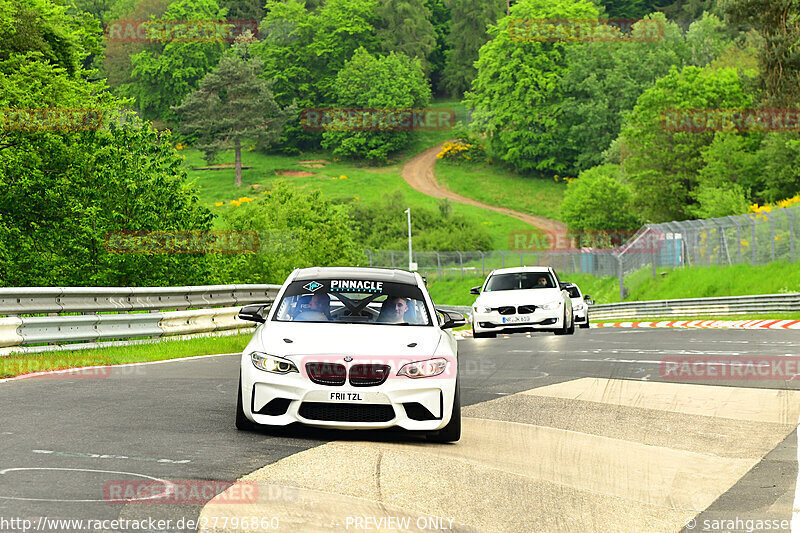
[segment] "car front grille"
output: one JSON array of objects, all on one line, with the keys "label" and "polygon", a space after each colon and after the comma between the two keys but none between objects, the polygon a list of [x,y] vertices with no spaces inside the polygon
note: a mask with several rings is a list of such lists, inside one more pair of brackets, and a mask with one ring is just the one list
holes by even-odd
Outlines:
[{"label": "car front grille", "polygon": [[391,405],[383,404],[354,404],[310,402],[305,402],[301,404],[298,412],[300,416],[309,420],[348,422],[387,422],[391,420],[395,417],[394,409]]},{"label": "car front grille", "polygon": [[498,308],[498,313],[501,315],[511,315],[515,314],[515,307],[511,306],[503,306]]},{"label": "car front grille", "polygon": [[344,385],[346,380],[347,370],[345,366],[341,364],[326,362],[308,362],[306,365],[306,370],[309,378],[312,382],[323,385],[336,386]]},{"label": "car front grille", "polygon": [[523,305],[518,307],[518,313],[521,314],[529,314],[534,312],[537,306],[533,305]]},{"label": "car front grille", "polygon": [[377,364],[356,364],[351,367],[349,373],[349,381],[352,386],[357,387],[378,386],[385,382],[389,375],[391,370],[389,365]]}]

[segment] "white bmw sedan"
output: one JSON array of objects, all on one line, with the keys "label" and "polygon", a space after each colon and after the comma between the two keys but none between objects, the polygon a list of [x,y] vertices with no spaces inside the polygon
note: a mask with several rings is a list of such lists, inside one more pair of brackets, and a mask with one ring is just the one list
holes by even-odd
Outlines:
[{"label": "white bmw sedan", "polygon": [[243,307],[238,317],[260,323],[242,355],[236,422],[237,429],[247,430],[263,425],[282,426],[297,422],[312,426],[341,429],[377,429],[397,426],[408,430],[425,432],[429,440],[443,442],[459,441],[461,430],[457,344],[449,328],[465,325],[464,317],[456,312],[437,311],[419,274],[396,270],[328,267],[295,270],[282,286],[273,305],[252,305]]},{"label": "white bmw sedan", "polygon": [[472,288],[470,293],[479,295],[472,307],[472,324],[474,338],[496,337],[497,333],[509,333],[539,331],[552,331],[559,335],[573,334],[575,327],[572,304],[568,293],[551,267],[540,266],[499,269],[491,272],[482,286]]}]

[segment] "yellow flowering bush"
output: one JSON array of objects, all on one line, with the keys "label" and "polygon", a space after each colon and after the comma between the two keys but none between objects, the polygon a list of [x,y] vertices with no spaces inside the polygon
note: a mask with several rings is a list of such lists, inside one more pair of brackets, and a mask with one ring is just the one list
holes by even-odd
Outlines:
[{"label": "yellow flowering bush", "polygon": [[238,200],[238,204],[240,205],[243,203],[251,202],[255,199],[249,197],[243,196],[245,197],[240,197]]},{"label": "yellow flowering bush", "polygon": [[485,159],[485,149],[481,145],[474,143],[470,143],[463,140],[453,142],[445,142],[439,154],[437,154],[437,159],[442,159],[454,161],[477,160]]},{"label": "yellow flowering bush", "polygon": [[224,202],[215,202],[215,206],[217,207],[221,207],[220,206],[224,205]]}]

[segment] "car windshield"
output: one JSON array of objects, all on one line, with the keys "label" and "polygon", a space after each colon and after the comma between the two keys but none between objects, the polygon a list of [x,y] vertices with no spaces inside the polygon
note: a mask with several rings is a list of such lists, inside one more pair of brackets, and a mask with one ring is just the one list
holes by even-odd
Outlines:
[{"label": "car windshield", "polygon": [[574,286],[568,286],[566,289],[571,299],[572,298],[579,298],[581,297],[580,292],[578,288]]},{"label": "car windshield", "polygon": [[525,289],[555,288],[555,283],[551,274],[547,272],[522,272],[518,273],[493,274],[489,279],[484,290],[488,292]]},{"label": "car windshield", "polygon": [[431,321],[422,292],[417,286],[407,284],[361,279],[321,279],[310,281],[306,280],[293,282],[285,291],[273,320],[284,322],[312,322],[363,323],[412,326],[430,326]]}]

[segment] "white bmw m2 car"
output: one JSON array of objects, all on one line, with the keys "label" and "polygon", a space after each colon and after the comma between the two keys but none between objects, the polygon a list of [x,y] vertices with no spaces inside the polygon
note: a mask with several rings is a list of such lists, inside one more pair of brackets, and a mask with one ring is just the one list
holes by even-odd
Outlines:
[{"label": "white bmw m2 car", "polygon": [[459,312],[437,311],[419,274],[396,270],[330,267],[295,270],[283,284],[273,305],[250,305],[242,308],[238,317],[260,323],[242,355],[236,422],[237,429],[248,430],[263,425],[282,426],[297,422],[312,426],[341,429],[377,429],[397,426],[408,430],[425,432],[429,441],[446,442],[459,441],[461,430],[457,344],[449,329],[467,323]]}]

